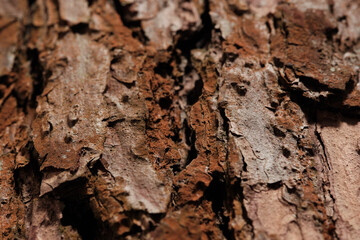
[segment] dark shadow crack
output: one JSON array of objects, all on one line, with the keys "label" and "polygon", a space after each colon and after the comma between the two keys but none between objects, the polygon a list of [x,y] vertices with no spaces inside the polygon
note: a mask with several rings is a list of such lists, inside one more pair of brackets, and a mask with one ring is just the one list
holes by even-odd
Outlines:
[{"label": "dark shadow crack", "polygon": [[198,151],[195,146],[196,139],[196,135],[195,130],[192,129],[191,126],[189,126],[186,119],[185,119],[183,124],[185,131],[185,137],[186,143],[190,148],[190,150],[188,152],[187,158],[185,163],[183,167],[184,168],[188,165],[195,159],[196,159],[198,155]]},{"label": "dark shadow crack", "polygon": [[212,33],[213,28],[214,30],[214,25],[212,22],[210,15],[209,0],[205,0],[204,12],[201,15],[202,28],[198,31],[192,32],[191,33],[185,32],[182,33],[181,36],[175,46],[175,49],[179,49],[181,50],[183,55],[189,58],[191,50],[194,49],[201,48],[205,48],[211,43]]},{"label": "dark shadow crack", "polygon": [[148,45],[146,44],[150,41],[149,40],[145,34],[143,28],[142,30],[141,21],[139,20],[135,21],[131,21],[131,20],[128,16],[129,12],[130,14],[129,7],[132,5],[130,4],[125,5],[127,4],[122,5],[119,0],[114,0],[114,5],[116,10],[120,17],[122,22],[127,28],[131,30],[133,39],[136,39],[144,45]]},{"label": "dark shadow crack", "polygon": [[[29,159],[29,162],[25,166],[21,166],[15,169],[14,172],[15,190],[18,195],[20,195],[23,202],[27,203],[33,199],[38,197],[40,192],[40,185],[42,177],[38,160],[39,155],[34,146],[32,142],[28,142],[26,146],[22,148],[18,154],[19,154]],[[15,163],[18,164],[20,163]]]},{"label": "dark shadow crack", "polygon": [[212,209],[215,214],[218,221],[218,225],[224,236],[228,240],[235,240],[234,230],[230,226],[230,217],[226,213],[230,209],[230,199],[228,195],[228,190],[229,186],[226,180],[226,177],[224,173],[216,172],[212,174],[212,180],[209,185],[205,191],[204,195],[205,199],[211,202]]},{"label": "dark shadow crack", "polygon": [[322,152],[324,153],[319,155],[321,156],[322,159],[324,163],[325,161],[325,163],[328,168],[328,170],[331,170],[330,164],[328,158],[325,144],[324,143],[320,133],[317,129],[318,129],[318,123],[316,123],[315,126],[315,132],[314,130],[315,135],[317,138],[320,144]]},{"label": "dark shadow crack", "polygon": [[[99,233],[101,228],[99,226],[100,223],[96,219],[90,206],[89,197],[83,198],[78,198],[74,195],[75,196],[69,196],[61,198],[64,205],[64,208],[62,212],[63,216],[61,220],[61,225],[66,226],[70,226],[77,231],[80,236],[82,240],[91,240],[100,239]],[[83,185],[78,190],[82,191],[85,186]]]},{"label": "dark shadow crack", "polygon": [[187,104],[189,105],[193,105],[197,102],[199,101],[201,94],[202,96],[203,84],[204,86],[203,81],[200,76],[200,79],[196,81],[195,80],[195,85],[193,89],[188,93],[187,98]]},{"label": "dark shadow crack", "polygon": [[[253,238],[254,237],[253,222],[248,216],[247,211],[244,204],[244,190],[241,184],[243,180],[235,177],[235,181],[230,179],[232,179],[228,172],[230,168],[229,163],[229,150],[227,145],[226,160],[227,168],[225,172],[225,177],[224,175],[226,185],[222,188],[227,192],[225,192],[226,200],[227,201],[225,206],[228,212],[235,215],[232,205],[233,199],[237,199],[241,204],[242,216],[245,221],[250,229]],[[230,121],[226,115],[225,104],[219,104],[218,108],[220,115],[222,119],[222,128],[226,135],[225,143],[228,144],[230,137],[230,133],[233,135],[230,131]],[[220,227],[226,239],[235,239],[234,230],[227,222],[226,229],[225,226]],[[243,161],[243,166],[242,171],[247,172],[247,165],[245,161]],[[240,137],[239,135],[235,137]]]}]

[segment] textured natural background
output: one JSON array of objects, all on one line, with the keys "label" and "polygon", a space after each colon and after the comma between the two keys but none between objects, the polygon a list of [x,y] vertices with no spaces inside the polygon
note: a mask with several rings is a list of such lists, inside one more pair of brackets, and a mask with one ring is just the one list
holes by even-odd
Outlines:
[{"label": "textured natural background", "polygon": [[156,240],[209,239],[333,239],[350,240],[359,239],[360,229],[360,8],[360,0],[0,0],[0,239],[152,239]]}]

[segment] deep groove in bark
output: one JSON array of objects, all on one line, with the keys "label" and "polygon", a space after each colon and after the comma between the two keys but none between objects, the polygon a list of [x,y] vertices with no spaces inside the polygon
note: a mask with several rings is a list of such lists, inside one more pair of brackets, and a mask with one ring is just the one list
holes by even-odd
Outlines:
[{"label": "deep groove in bark", "polygon": [[228,207],[226,202],[229,200],[228,191],[228,185],[226,182],[225,176],[221,173],[215,173],[212,175],[213,179],[208,187],[205,192],[205,199],[211,201],[212,209],[216,215],[219,222],[219,227],[223,234],[226,240],[234,240],[234,234],[229,224],[229,217],[224,214],[225,211],[227,211]]},{"label": "deep groove in bark", "polygon": [[92,211],[88,205],[88,203],[80,201],[76,202],[72,201],[64,201],[65,206],[63,212],[63,217],[60,223],[64,226],[70,226],[77,230],[82,239],[87,240],[91,240],[96,239],[95,237],[98,233],[98,226],[95,221],[93,221]]},{"label": "deep groove in bark", "polygon": [[[38,153],[34,147],[32,142],[29,142],[22,150],[20,154],[24,156],[29,156],[29,163],[23,167],[20,167],[14,171],[15,190],[19,196],[21,196],[23,202],[26,203],[30,202],[32,199],[37,198],[40,192],[40,184],[42,176],[39,165],[38,158]],[[30,199],[25,199],[23,193],[29,194]]]},{"label": "deep groove in bark", "polygon": [[127,19],[126,18],[125,14],[128,10],[128,8],[129,6],[124,5],[123,7],[119,0],[113,0],[114,5],[117,12],[122,21],[123,24],[132,31],[132,37],[136,39],[145,45],[149,42],[149,40],[145,34],[143,30],[141,25],[141,21],[131,21]]},{"label": "deep groove in bark", "polygon": [[32,77],[33,81],[33,93],[31,97],[30,106],[33,108],[35,108],[37,104],[36,101],[36,97],[40,95],[42,92],[46,83],[45,82],[44,75],[44,70],[41,63],[40,64],[39,56],[39,52],[36,50],[32,50],[28,49],[27,52],[27,57],[30,61],[31,62],[30,67],[30,73]]},{"label": "deep groove in bark", "polygon": [[[99,233],[101,233],[101,229],[99,224],[94,215],[90,206],[88,197],[78,197],[76,192],[82,192],[85,188],[85,183],[79,183],[80,185],[73,190],[73,193],[65,193],[66,197],[61,198],[64,204],[64,208],[62,212],[63,216],[60,223],[64,226],[70,226],[78,232],[82,239],[89,240],[100,239]],[[73,188],[75,183],[71,183]]]},{"label": "deep groove in bark", "polygon": [[182,55],[186,56],[189,60],[190,53],[192,49],[201,48],[206,48],[211,42],[212,32],[214,28],[211,18],[209,14],[209,0],[205,0],[204,4],[205,4],[204,12],[201,14],[202,27],[199,31],[192,33],[188,34],[184,33],[175,46],[175,49],[179,49],[182,51]]},{"label": "deep groove in bark", "polygon": [[198,156],[198,152],[196,149],[195,143],[196,141],[196,134],[194,130],[188,125],[187,120],[185,120],[183,126],[184,124],[185,131],[186,143],[190,148],[189,152],[188,150],[188,155],[184,166],[183,166],[184,168],[188,165]]},{"label": "deep groove in bark", "polygon": [[187,104],[190,105],[194,105],[199,99],[202,93],[203,86],[203,82],[201,78],[195,82],[195,86],[193,90],[187,95]]},{"label": "deep groove in bark", "polygon": [[[231,214],[232,199],[237,199],[241,202],[242,216],[243,218],[251,229],[252,237],[253,239],[254,235],[253,224],[252,220],[248,217],[247,210],[244,204],[244,190],[241,185],[242,179],[237,179],[232,183],[231,183],[230,177],[228,172],[225,172],[226,187],[227,197],[225,201],[227,201],[227,209]],[[218,105],[219,112],[223,122],[222,126],[223,130],[226,134],[226,144],[228,144],[230,135],[230,128],[229,123],[230,121],[226,115],[224,107]],[[231,240],[235,239],[234,231],[235,230],[228,225],[224,225],[228,228],[224,229],[224,226],[221,228],[226,238]],[[229,150],[227,150],[226,155],[226,159],[227,169],[229,169],[229,159],[228,161]],[[247,172],[247,165],[245,161],[243,161],[243,166],[242,171]]]},{"label": "deep groove in bark", "polygon": [[320,144],[322,152],[324,156],[324,157],[323,161],[325,162],[327,167],[330,171],[331,169],[328,158],[326,151],[326,148],[321,136],[317,129],[318,125],[319,124],[315,124],[315,135],[317,138]]}]

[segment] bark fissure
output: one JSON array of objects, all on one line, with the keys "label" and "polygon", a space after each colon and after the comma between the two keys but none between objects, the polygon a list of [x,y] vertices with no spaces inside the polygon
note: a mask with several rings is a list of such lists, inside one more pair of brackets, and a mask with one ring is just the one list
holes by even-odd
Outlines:
[{"label": "bark fissure", "polygon": [[330,164],[328,158],[326,151],[326,148],[323,141],[321,137],[321,135],[317,129],[318,127],[318,123],[316,123],[315,126],[315,134],[319,142],[321,147],[321,151],[322,151],[324,157],[322,157],[322,159],[325,163],[329,171],[330,170],[331,170]]}]

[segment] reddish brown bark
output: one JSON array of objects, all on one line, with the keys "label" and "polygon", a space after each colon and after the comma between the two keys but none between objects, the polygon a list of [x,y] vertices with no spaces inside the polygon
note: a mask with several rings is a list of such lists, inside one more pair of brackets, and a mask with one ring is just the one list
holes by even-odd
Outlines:
[{"label": "reddish brown bark", "polygon": [[35,0],[0,0],[0,231],[2,239],[326,239],[356,239],[360,232],[360,204],[358,183],[360,174],[359,116],[360,4],[357,0],[307,0],[255,0],[129,0]]}]

